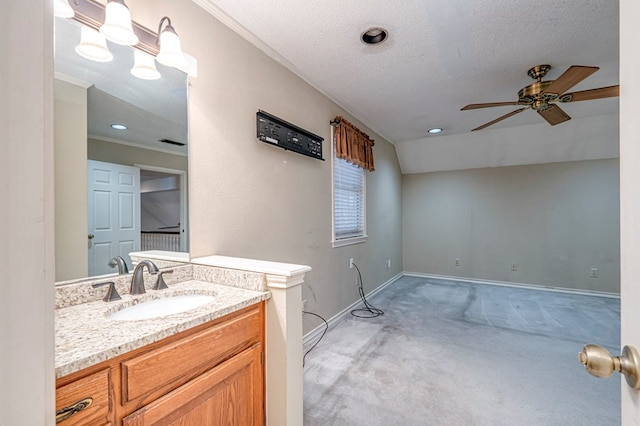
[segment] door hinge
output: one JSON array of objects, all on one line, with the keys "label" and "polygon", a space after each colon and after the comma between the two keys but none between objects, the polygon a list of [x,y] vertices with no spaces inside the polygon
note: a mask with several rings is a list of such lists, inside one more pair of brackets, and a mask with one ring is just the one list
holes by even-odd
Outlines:
[{"label": "door hinge", "polygon": [[261,350],[260,355],[260,364],[263,365],[263,353]]}]

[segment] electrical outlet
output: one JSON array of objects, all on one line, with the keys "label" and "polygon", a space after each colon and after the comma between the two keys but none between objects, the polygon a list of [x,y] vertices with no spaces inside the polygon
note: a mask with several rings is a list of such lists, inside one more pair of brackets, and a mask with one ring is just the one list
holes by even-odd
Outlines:
[{"label": "electrical outlet", "polygon": [[598,268],[591,268],[590,277],[593,278],[598,278]]},{"label": "electrical outlet", "polygon": [[388,259],[386,263],[386,268],[389,269],[391,268],[391,259]]},{"label": "electrical outlet", "polygon": [[349,263],[349,268],[352,269],[354,265],[354,258],[350,258]]},{"label": "electrical outlet", "polygon": [[303,299],[302,302],[302,307],[303,311],[305,311],[307,306],[307,299]]},{"label": "electrical outlet", "polygon": [[460,260],[459,258],[455,258],[455,266],[460,266]]},{"label": "electrical outlet", "polygon": [[511,264],[511,271],[517,271],[518,269],[518,265],[514,263],[515,264]]}]

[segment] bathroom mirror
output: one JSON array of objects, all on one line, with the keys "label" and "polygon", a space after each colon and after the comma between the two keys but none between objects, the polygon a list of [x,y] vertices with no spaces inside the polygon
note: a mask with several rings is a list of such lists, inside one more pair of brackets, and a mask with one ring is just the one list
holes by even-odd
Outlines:
[{"label": "bathroom mirror", "polygon": [[[132,75],[130,71],[134,64],[134,48],[106,42],[114,58],[108,62],[95,62],[81,56],[74,50],[80,41],[82,24],[70,19],[55,18],[55,44],[54,121],[56,232],[56,284],[118,272],[106,264],[115,254],[124,257],[131,272],[132,266],[128,253],[151,250],[176,253],[177,258],[188,259],[187,184],[188,148],[187,103],[187,75],[182,71],[155,63],[161,77],[155,80],[143,80]],[[127,128],[119,131],[116,125],[123,125]]]}]

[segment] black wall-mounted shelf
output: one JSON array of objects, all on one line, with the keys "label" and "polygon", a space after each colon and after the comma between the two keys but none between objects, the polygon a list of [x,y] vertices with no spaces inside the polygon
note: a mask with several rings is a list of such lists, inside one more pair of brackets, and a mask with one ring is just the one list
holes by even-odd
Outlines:
[{"label": "black wall-mounted shelf", "polygon": [[322,154],[322,146],[323,138],[281,119],[263,111],[259,110],[256,115],[257,131],[257,137],[260,141],[291,151],[324,161]]}]

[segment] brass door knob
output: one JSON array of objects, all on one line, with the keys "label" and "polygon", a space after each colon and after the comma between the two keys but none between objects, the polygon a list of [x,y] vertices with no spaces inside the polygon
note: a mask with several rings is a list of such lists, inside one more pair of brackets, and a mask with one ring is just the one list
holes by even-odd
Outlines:
[{"label": "brass door knob", "polygon": [[632,346],[626,346],[623,348],[622,355],[618,357],[613,357],[606,349],[599,345],[593,344],[588,344],[584,346],[583,351],[578,354],[578,358],[588,372],[594,376],[602,378],[609,377],[615,370],[624,375],[628,385],[636,390],[640,390],[640,356],[637,350]]}]

